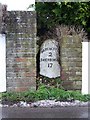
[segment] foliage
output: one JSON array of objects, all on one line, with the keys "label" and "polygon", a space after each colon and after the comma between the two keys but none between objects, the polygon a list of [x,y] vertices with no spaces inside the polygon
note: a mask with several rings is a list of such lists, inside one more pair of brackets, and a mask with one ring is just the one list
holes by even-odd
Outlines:
[{"label": "foliage", "polygon": [[57,88],[62,88],[63,90],[62,81],[60,78],[61,77],[54,78],[50,78],[43,76],[40,75],[39,79],[38,77],[37,80],[37,86],[40,86],[42,83],[49,86],[53,86]]},{"label": "foliage", "polygon": [[47,2],[43,3],[41,2],[37,2],[36,5],[37,17],[37,21],[38,33],[39,35],[43,34],[48,30],[53,27],[57,25],[65,24],[66,25],[71,25],[80,26],[84,27],[87,32],[90,33],[90,25],[89,27],[90,13],[89,9],[90,7],[90,2],[49,2],[51,3]]},{"label": "foliage", "polygon": [[40,86],[36,92],[36,100],[35,98],[36,102],[38,100],[49,99],[49,93],[50,95],[49,91],[45,85],[41,85],[43,86]]},{"label": "foliage", "polygon": [[7,101],[8,100],[12,102],[13,101],[19,101],[20,100],[20,96],[19,93],[15,92],[4,92],[6,93],[2,93],[2,101],[3,99]]},{"label": "foliage", "polygon": [[30,90],[23,92],[18,93],[20,92],[10,92],[2,93],[2,100],[4,100],[13,102],[17,101],[16,102],[20,101],[24,101],[31,102],[41,100],[49,99],[53,100],[54,99],[58,101],[58,100],[60,101],[64,101],[73,100],[71,99],[75,100],[86,101],[90,101],[90,94],[86,95],[83,95],[79,92],[81,91],[65,91],[65,90],[53,87],[49,87],[44,85],[41,85],[38,89],[37,91],[32,90],[31,92]]}]

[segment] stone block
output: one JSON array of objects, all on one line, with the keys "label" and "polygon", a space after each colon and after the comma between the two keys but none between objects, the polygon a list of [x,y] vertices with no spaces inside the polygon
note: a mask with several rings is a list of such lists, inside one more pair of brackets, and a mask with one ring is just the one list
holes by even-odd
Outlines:
[{"label": "stone block", "polygon": [[66,80],[62,82],[62,86],[63,86],[65,90],[72,90],[73,88],[73,81]]},{"label": "stone block", "polygon": [[76,62],[76,67],[82,67],[82,62]]},{"label": "stone block", "polygon": [[74,81],[73,83],[74,89],[79,90],[82,88],[82,81]]},{"label": "stone block", "polygon": [[77,70],[76,75],[82,75],[82,72],[78,71]]}]

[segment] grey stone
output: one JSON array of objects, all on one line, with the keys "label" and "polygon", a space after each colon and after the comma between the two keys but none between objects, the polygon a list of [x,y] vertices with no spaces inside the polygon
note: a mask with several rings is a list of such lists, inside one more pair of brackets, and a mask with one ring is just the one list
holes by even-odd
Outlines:
[{"label": "grey stone", "polygon": [[3,106],[0,102],[0,107],[2,107]]},{"label": "grey stone", "polygon": [[19,105],[15,104],[10,107],[17,107]]},{"label": "grey stone", "polygon": [[26,107],[27,105],[27,103],[22,101],[20,101],[20,106],[22,107]]},{"label": "grey stone", "polygon": [[58,61],[59,61],[59,50],[58,52],[59,48],[58,42],[52,39],[49,39],[47,40],[42,44],[40,52],[40,74],[47,77],[52,78],[59,77],[60,75],[60,65]]}]

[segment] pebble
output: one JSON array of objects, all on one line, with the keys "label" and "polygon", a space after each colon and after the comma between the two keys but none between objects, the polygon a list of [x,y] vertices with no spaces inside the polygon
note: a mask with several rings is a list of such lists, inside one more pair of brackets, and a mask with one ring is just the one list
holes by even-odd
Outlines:
[{"label": "pebble", "polygon": [[9,107],[9,105],[2,105],[2,107]]},{"label": "pebble", "polygon": [[27,107],[27,102],[21,101],[20,102],[20,107]]},{"label": "pebble", "polygon": [[1,107],[4,105],[0,104],[0,108]]},{"label": "pebble", "polygon": [[15,104],[10,107],[17,107],[19,105]]}]

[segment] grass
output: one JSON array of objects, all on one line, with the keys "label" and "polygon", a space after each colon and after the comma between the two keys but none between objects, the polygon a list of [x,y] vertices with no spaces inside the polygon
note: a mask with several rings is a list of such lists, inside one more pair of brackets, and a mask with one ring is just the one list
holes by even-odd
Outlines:
[{"label": "grass", "polygon": [[62,101],[73,100],[71,99],[76,100],[84,101],[85,102],[90,101],[90,94],[86,95],[83,95],[79,92],[81,91],[65,91],[65,90],[53,87],[48,87],[44,85],[41,85],[38,89],[37,91],[33,90],[29,90],[24,92],[8,92],[2,93],[2,100],[6,101],[15,102],[21,101],[32,102],[40,100],[46,100],[51,99],[49,100],[54,100],[54,99],[58,101]]}]

